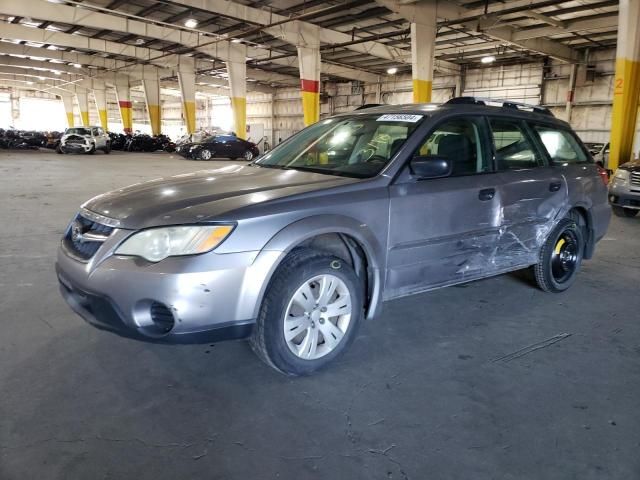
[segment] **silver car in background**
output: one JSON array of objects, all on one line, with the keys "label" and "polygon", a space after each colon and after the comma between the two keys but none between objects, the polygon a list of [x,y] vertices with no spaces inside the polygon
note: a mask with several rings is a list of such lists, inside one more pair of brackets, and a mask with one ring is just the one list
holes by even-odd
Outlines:
[{"label": "silver car in background", "polygon": [[109,135],[100,127],[92,126],[87,127],[73,127],[67,128],[62,136],[56,149],[57,153],[85,153],[92,154],[101,149],[105,154],[109,154],[111,150],[111,143]]},{"label": "silver car in background", "polygon": [[165,342],[190,342],[249,337],[254,351],[270,366],[289,375],[309,374],[339,356],[352,341],[362,320],[376,316],[385,300],[531,267],[539,287],[548,292],[564,292],[574,281],[583,259],[592,257],[597,241],[604,237],[610,218],[604,175],[566,122],[555,119],[547,110],[509,103],[491,106],[482,101],[464,97],[442,104],[373,107],[325,119],[303,130],[251,164],[237,164],[138,184],[101,195],[85,203],[67,228],[58,253],[57,270],[63,295],[73,309],[94,325],[128,337]]}]

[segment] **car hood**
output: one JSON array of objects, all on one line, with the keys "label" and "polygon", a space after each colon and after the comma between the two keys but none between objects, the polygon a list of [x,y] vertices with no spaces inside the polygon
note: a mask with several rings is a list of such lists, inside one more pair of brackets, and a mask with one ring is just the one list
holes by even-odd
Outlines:
[{"label": "car hood", "polygon": [[618,167],[619,168],[623,170],[627,170],[633,172],[640,172],[640,160],[637,160],[629,162],[623,164]]},{"label": "car hood", "polygon": [[119,221],[120,227],[131,229],[147,228],[153,226],[203,222],[214,219],[229,212],[284,197],[357,182],[356,178],[341,177],[307,172],[259,167],[245,164],[231,164],[221,168],[162,178],[132,185],[100,195],[86,202],[82,207],[93,212]]}]

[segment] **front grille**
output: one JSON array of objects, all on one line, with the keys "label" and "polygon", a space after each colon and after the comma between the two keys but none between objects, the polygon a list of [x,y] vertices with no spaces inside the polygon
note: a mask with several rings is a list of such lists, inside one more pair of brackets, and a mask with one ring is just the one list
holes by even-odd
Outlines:
[{"label": "front grille", "polygon": [[640,172],[632,172],[630,176],[630,182],[633,186],[634,185],[640,186]]},{"label": "front grille", "polygon": [[84,144],[86,143],[84,138],[79,136],[71,136],[66,139],[66,143],[69,144]]},{"label": "front grille", "polygon": [[161,334],[165,334],[169,332],[173,327],[175,322],[174,317],[172,313],[167,306],[161,303],[154,301],[150,307],[150,312],[151,318],[154,324]]},{"label": "front grille", "polygon": [[80,258],[84,260],[88,260],[92,258],[101,246],[103,242],[97,241],[90,241],[74,238],[74,225],[81,234],[91,233],[108,237],[115,228],[95,222],[78,214],[74,220],[71,227],[64,238],[64,243],[67,249]]}]

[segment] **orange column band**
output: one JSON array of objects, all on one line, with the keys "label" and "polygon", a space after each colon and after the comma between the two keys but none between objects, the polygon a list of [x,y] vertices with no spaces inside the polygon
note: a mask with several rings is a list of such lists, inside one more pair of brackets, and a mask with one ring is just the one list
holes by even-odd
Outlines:
[{"label": "orange column band", "polygon": [[122,119],[124,133],[132,133],[132,101],[119,101],[119,105]]},{"label": "orange column band", "polygon": [[303,106],[304,122],[305,126],[308,126],[319,121],[320,117],[319,86],[319,81],[315,80],[311,80],[301,79],[302,101]]},{"label": "orange column band", "polygon": [[119,105],[123,124],[123,129],[125,133],[132,133],[132,101],[119,101]]}]

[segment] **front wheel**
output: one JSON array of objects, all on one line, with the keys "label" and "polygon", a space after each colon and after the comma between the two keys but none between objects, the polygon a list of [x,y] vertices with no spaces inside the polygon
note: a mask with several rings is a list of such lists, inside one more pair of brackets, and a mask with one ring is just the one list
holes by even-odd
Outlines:
[{"label": "front wheel", "polygon": [[88,154],[93,155],[95,153],[96,149],[95,144],[92,144],[91,148],[88,152]]},{"label": "front wheel", "polygon": [[613,213],[617,216],[620,217],[625,217],[630,218],[635,217],[638,213],[639,210],[621,207],[619,206],[612,206]]},{"label": "front wheel", "polygon": [[574,282],[581,266],[584,250],[584,240],[582,230],[573,219],[565,218],[553,229],[541,249],[539,262],[533,268],[537,285],[544,291],[556,293],[567,290]]},{"label": "front wheel", "polygon": [[244,154],[243,156],[246,161],[252,161],[252,160],[254,157],[253,153],[251,151],[247,150]]},{"label": "front wheel", "polygon": [[330,363],[345,351],[354,338],[363,311],[362,294],[362,284],[349,264],[340,258],[310,249],[296,249],[286,258],[278,269],[265,295],[251,340],[252,348],[263,361],[280,372],[293,376],[310,374]]},{"label": "front wheel", "polygon": [[56,152],[59,154],[63,154],[65,153],[61,145],[58,145],[56,149]]},{"label": "front wheel", "polygon": [[199,156],[201,160],[210,160],[212,157],[212,153],[211,151],[207,149],[203,149],[200,153],[200,155]]}]

